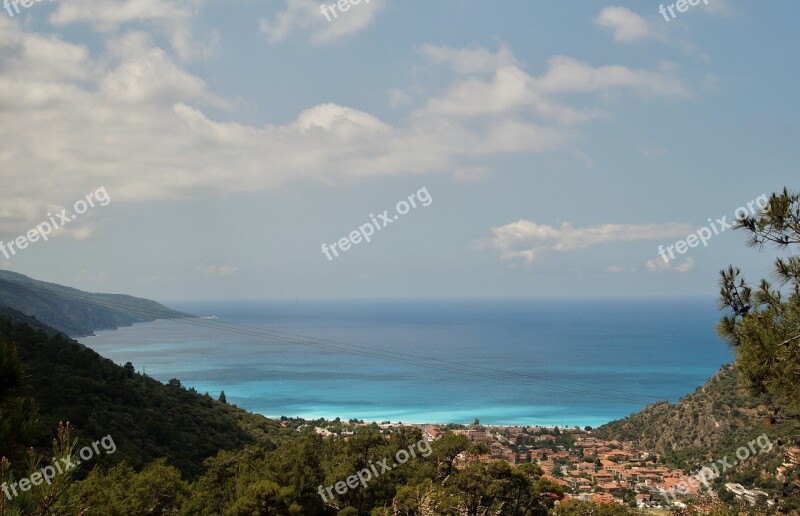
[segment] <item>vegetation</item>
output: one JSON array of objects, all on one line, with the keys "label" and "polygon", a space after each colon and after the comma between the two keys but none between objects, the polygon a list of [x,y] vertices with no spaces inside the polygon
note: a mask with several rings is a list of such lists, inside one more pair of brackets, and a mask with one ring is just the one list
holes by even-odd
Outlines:
[{"label": "vegetation", "polygon": [[[10,427],[11,437],[0,433],[0,454],[19,459],[19,443],[46,451],[59,423],[69,421],[79,442],[90,442],[110,434],[120,446],[112,457],[98,459],[108,464],[124,460],[137,469],[157,458],[164,458],[187,478],[194,478],[203,472],[203,461],[221,450],[237,449],[249,444],[259,444],[271,450],[290,432],[281,428],[279,423],[244,411],[182,387],[177,380],[164,385],[146,376],[135,373],[132,366],[121,367],[62,334],[44,331],[40,323],[37,328],[0,319],[0,367],[16,369],[9,357],[17,356],[24,369],[24,384],[20,384],[20,373],[2,374],[2,386],[10,382],[5,379],[18,378],[10,388],[2,387],[0,408],[3,412],[1,428]],[[38,411],[38,423],[34,430],[24,417],[32,413],[34,397]],[[6,417],[11,412],[18,414],[13,418]]]},{"label": "vegetation", "polygon": [[[745,281],[739,269],[732,266],[721,273],[721,305],[730,311],[720,322],[718,331],[733,347],[737,355],[736,365],[754,393],[767,395],[775,408],[788,410],[794,418],[800,407],[800,255],[776,258],[773,273],[782,291],[763,278],[756,289]],[[783,251],[796,251],[800,241],[800,195],[784,190],[782,194],[772,194],[765,211],[738,221],[737,228],[749,233],[748,246],[760,248],[770,243]]]},{"label": "vegetation", "polygon": [[594,504],[583,501],[571,501],[564,504],[560,504],[552,513],[557,516],[624,516],[642,514],[643,513],[622,505]]},{"label": "vegetation", "polygon": [[[10,271],[0,270],[0,316],[17,320],[26,319],[37,320],[68,335],[75,337],[92,335],[95,330],[114,329],[136,323],[164,319],[186,317],[183,313],[177,312],[155,302],[126,295],[92,294],[75,289],[54,284],[38,281]],[[22,314],[10,314],[7,307]]]},{"label": "vegetation", "polygon": [[[729,312],[718,324],[718,333],[731,344],[736,354],[736,366],[752,393],[763,396],[768,400],[773,413],[769,420],[770,424],[800,420],[800,255],[796,254],[800,245],[800,195],[785,189],[782,193],[771,195],[765,210],[739,220],[735,228],[748,233],[748,246],[760,249],[769,244],[788,255],[775,259],[773,271],[778,287],[763,278],[756,289],[744,279],[740,270],[732,266],[721,272],[720,305]],[[800,474],[795,467],[785,484],[775,491],[779,508],[784,510],[797,509],[797,495],[800,490]],[[800,430],[793,424],[790,431],[784,430],[783,439],[800,446]]]}]

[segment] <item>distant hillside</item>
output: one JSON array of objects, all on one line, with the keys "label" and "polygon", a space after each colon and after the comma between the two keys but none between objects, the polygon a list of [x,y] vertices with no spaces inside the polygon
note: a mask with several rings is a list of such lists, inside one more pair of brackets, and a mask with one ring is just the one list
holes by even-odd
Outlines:
[{"label": "distant hillside", "polygon": [[[651,449],[663,454],[675,464],[689,464],[708,457],[721,457],[732,454],[737,448],[746,444],[759,435],[766,433],[773,441],[798,434],[797,422],[770,425],[768,408],[739,384],[736,368],[728,364],[694,392],[680,400],[677,404],[662,402],[648,406],[640,412],[602,426],[595,431],[599,437],[631,442],[645,449]],[[781,452],[776,449],[775,456]]]},{"label": "distant hillside", "polygon": [[17,273],[0,270],[0,308],[5,307],[11,308],[42,322],[70,336],[79,337],[91,335],[97,330],[115,329],[124,326],[161,319],[180,318],[188,315],[170,309],[156,302],[125,295],[103,294],[94,294],[55,284],[38,281]]},{"label": "distant hillside", "polygon": [[[15,344],[22,362],[27,394],[35,399],[40,414],[34,446],[43,450],[48,450],[59,421],[70,421],[83,444],[111,434],[120,451],[103,459],[114,463],[124,460],[135,466],[143,466],[162,456],[181,471],[185,478],[192,478],[201,472],[203,460],[216,454],[221,450],[234,450],[249,444],[260,444],[272,450],[287,434],[277,422],[218,401],[207,395],[183,388],[176,379],[165,385],[135,372],[133,368],[119,366],[73,340],[34,321],[35,327],[12,322],[7,318],[0,318],[0,338]],[[14,313],[11,319],[25,319],[24,314]]]}]

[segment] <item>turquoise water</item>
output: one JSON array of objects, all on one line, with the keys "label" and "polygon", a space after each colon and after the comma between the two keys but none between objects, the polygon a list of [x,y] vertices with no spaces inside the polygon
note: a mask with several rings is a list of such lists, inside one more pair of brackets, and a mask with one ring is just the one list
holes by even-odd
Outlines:
[{"label": "turquoise water", "polygon": [[[286,301],[227,303],[172,303],[171,307],[199,315],[216,315],[218,320],[159,321],[97,334],[81,341],[118,364],[129,362],[161,382],[177,377],[184,384],[215,397],[224,389],[228,402],[264,415],[421,422],[472,422],[476,417],[486,424],[523,424],[598,425],[630,414],[657,400],[675,401],[694,390],[733,357],[725,344],[713,332],[719,315],[713,300],[550,300]],[[264,332],[279,330],[289,342]],[[302,336],[327,340],[302,342]]]}]

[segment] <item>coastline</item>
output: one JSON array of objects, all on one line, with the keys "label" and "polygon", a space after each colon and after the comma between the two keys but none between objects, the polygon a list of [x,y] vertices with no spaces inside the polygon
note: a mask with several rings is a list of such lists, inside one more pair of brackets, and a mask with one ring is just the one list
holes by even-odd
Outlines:
[{"label": "coastline", "polygon": [[[164,320],[103,332],[82,342],[119,365],[131,362],[137,370],[164,383],[176,377],[184,385],[217,398],[223,389],[229,402],[255,414],[308,419],[386,421],[420,424],[471,424],[477,417],[484,425],[517,426],[597,427],[641,411],[645,406],[662,401],[674,402],[692,392],[731,359],[729,350],[714,333],[717,311],[713,303],[669,301],[646,303],[619,301],[612,306],[591,301],[553,303],[538,301],[414,302],[206,303],[201,306],[177,306],[183,311],[216,316],[226,323],[221,328]],[[636,316],[637,324],[632,328],[624,318],[614,317],[620,307]],[[226,331],[230,325],[250,329],[246,332]],[[685,322],[678,328],[669,322],[676,317]],[[579,313],[580,323],[571,325]]]},{"label": "coastline", "polygon": [[[338,419],[342,424],[348,424],[352,421],[356,421],[360,424],[369,425],[375,424],[380,427],[400,426],[405,427],[446,426],[458,426],[469,427],[474,425],[474,421],[443,421],[421,420],[397,420],[385,419],[379,420],[359,418],[347,418],[339,416],[333,417],[316,415],[312,416],[298,415],[293,416],[268,414],[259,412],[254,413],[275,421],[288,420],[302,420],[308,422],[321,421],[333,423]],[[559,428],[582,429],[586,427],[597,428],[622,418],[612,419],[593,424],[588,422],[578,423],[573,422],[569,423],[565,422],[561,424],[549,422],[534,422],[530,421],[520,422],[497,422],[485,423],[478,417],[480,427],[491,428],[532,427],[547,429]],[[244,410],[248,409],[238,406]]]}]

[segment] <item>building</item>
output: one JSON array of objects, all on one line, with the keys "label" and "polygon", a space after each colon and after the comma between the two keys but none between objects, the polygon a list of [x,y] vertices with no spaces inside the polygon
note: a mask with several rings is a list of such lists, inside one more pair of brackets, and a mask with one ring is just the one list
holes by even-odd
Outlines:
[{"label": "building", "polygon": [[800,448],[794,448],[787,451],[786,455],[787,461],[791,464],[796,466],[800,465]]}]

